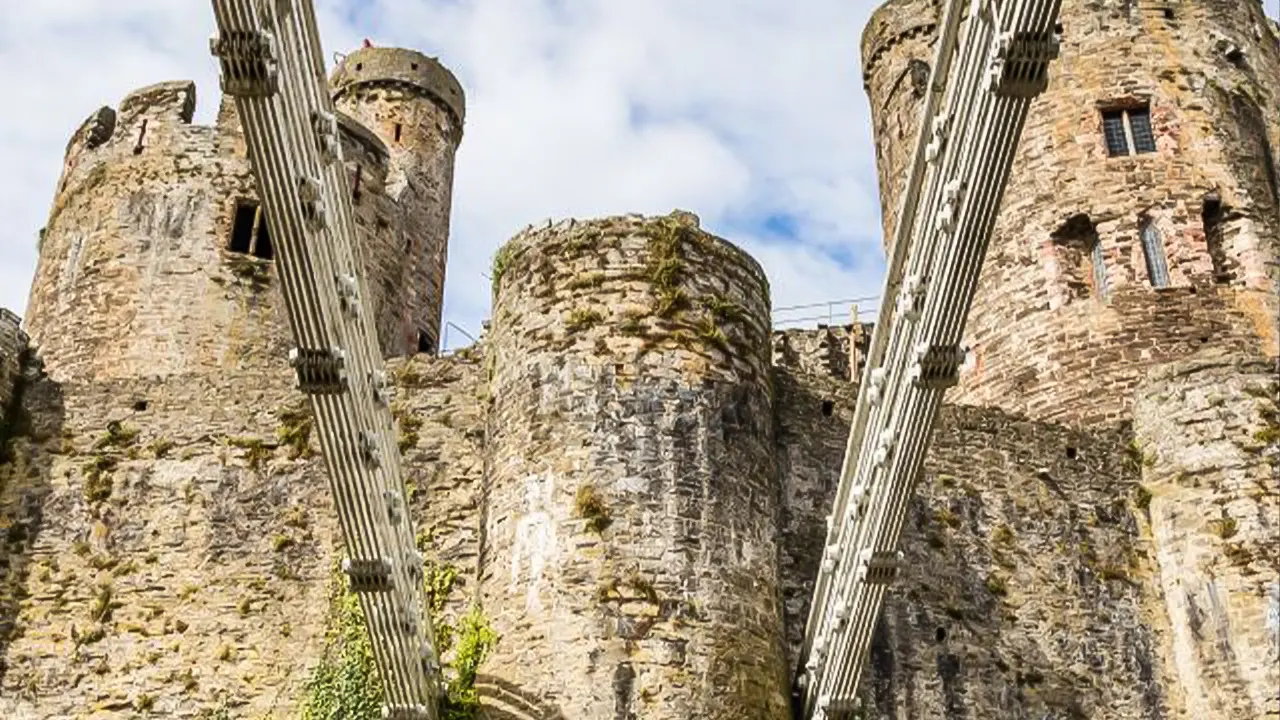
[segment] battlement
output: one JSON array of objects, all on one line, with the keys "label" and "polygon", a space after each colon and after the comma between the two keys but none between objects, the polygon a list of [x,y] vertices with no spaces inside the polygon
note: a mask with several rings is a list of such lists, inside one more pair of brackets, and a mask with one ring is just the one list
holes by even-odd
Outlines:
[{"label": "battlement", "polygon": [[937,0],[890,0],[874,11],[863,31],[861,42],[861,51],[864,85],[868,82],[885,56],[907,40],[932,35],[941,19]]},{"label": "battlement", "polygon": [[455,136],[461,138],[465,119],[465,97],[463,89],[456,77],[436,59],[412,50],[400,48],[364,47],[346,56],[331,75],[330,82],[335,102],[347,95],[363,89],[390,86],[405,88],[423,95],[440,104],[448,111],[455,126]]},{"label": "battlement", "polygon": [[[214,125],[193,124],[197,89],[192,81],[167,81],[130,91],[115,108],[101,107],[82,122],[69,141],[62,175],[42,241],[28,305],[28,328],[54,379],[160,376],[233,368],[270,367],[282,364],[290,334],[274,278],[274,252],[266,216],[262,214],[235,102],[222,97]],[[387,357],[434,350],[443,285],[443,245],[446,241],[451,162],[441,167],[436,148],[456,145],[432,139],[451,132],[441,103],[384,98],[373,104],[362,96],[356,105],[405,113],[391,122],[413,124],[396,154],[396,170],[425,157],[415,185],[432,188],[440,199],[403,193],[404,172],[392,173],[391,137],[400,140],[400,126],[339,107],[337,115],[358,234],[380,340]],[[398,60],[421,67],[419,82],[451,95],[438,67],[416,60],[416,52],[375,52],[371,65],[397,77],[408,77]]]},{"label": "battlement", "polygon": [[118,111],[120,123],[126,125],[133,121],[144,118],[162,121],[175,121],[184,125],[191,125],[196,105],[196,85],[192,80],[163,81],[130,92],[121,102]]}]

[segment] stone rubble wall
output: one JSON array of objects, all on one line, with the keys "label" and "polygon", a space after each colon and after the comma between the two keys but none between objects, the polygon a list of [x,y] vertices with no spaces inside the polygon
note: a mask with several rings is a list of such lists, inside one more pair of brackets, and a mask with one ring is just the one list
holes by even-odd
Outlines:
[{"label": "stone rubble wall", "polygon": [[828,375],[776,364],[773,371],[776,467],[782,487],[781,514],[779,520],[779,570],[781,578],[788,668],[793,671],[797,668],[812,595],[828,532],[827,521],[838,485],[857,395],[857,386],[839,375]]},{"label": "stone rubble wall", "polygon": [[[273,371],[285,367],[290,331],[274,262],[228,250],[238,202],[256,200],[256,188],[234,104],[223,99],[216,127],[191,125],[196,86],[189,82],[169,82],[138,90],[121,101],[119,112],[105,108],[94,113],[73,137],[48,224],[41,234],[40,253],[27,311],[28,330],[54,380],[76,382],[221,371]],[[426,235],[442,242],[448,231],[425,227],[424,214],[448,210],[448,197],[405,195],[396,178],[387,144],[350,117],[340,117],[340,133],[353,193],[358,168],[360,181],[354,208],[366,295],[370,297],[384,356],[399,356],[418,352],[417,331],[405,331],[407,313],[439,313],[440,293],[418,299],[419,288],[442,280],[442,267],[429,272],[407,260],[422,254],[413,244]],[[435,183],[448,187],[452,174],[443,170]],[[400,153],[428,153],[416,145]]]},{"label": "stone rubble wall", "polygon": [[[1031,108],[973,306],[967,333],[976,361],[952,401],[999,408],[1041,419],[1091,424],[1122,421],[1131,414],[1133,393],[1150,364],[1172,360],[1211,345],[1270,356],[1280,353],[1280,214],[1277,210],[1276,153],[1280,139],[1280,42],[1257,2],[1208,0],[1153,4],[1065,0],[1062,11],[1063,54],[1050,68],[1050,87]],[[897,1],[879,10],[864,37],[864,57],[877,141],[887,228],[892,226],[897,196],[884,177],[905,183],[914,132],[919,110],[908,83],[897,79],[911,62],[922,58],[935,30],[913,30],[929,26],[923,4]],[[1102,132],[1101,111],[1149,103],[1156,153],[1108,158]],[[1152,289],[1138,230],[1148,218],[1163,238],[1171,287]],[[1106,275],[1106,297],[1095,287],[1090,250],[1095,239],[1101,246]]]},{"label": "stone rubble wall", "polygon": [[869,98],[879,184],[879,195],[883,225],[883,246],[888,251],[897,228],[897,215],[910,170],[927,86],[935,52],[935,40],[945,9],[937,0],[888,0],[873,12],[861,36],[861,52],[864,86]]},{"label": "stone rubble wall", "polygon": [[[943,410],[902,538],[906,572],[888,593],[862,683],[867,719],[900,720],[976,717],[1079,717],[1152,719],[1166,717],[1165,684],[1156,650],[1165,625],[1158,621],[1158,597],[1149,580],[1156,571],[1149,544],[1141,534],[1137,467],[1129,455],[1127,436],[1120,432],[1084,432],[1007,415],[1000,411],[947,405]],[[787,337],[785,345],[810,352],[786,352],[776,333],[774,380],[778,467],[783,489],[779,550],[790,668],[795,669],[845,450],[858,388],[824,360],[830,354],[820,329]]]},{"label": "stone rubble wall", "polygon": [[[341,542],[327,475],[305,401],[285,373],[240,373],[61,384],[29,371],[21,414],[27,419],[10,461],[0,469],[0,717],[25,720],[134,718],[145,708],[155,717],[295,718],[309,696],[306,687],[325,658]],[[477,356],[393,360],[394,403],[416,524],[429,562],[457,571],[438,618],[451,623],[474,596],[479,533],[478,492],[483,460],[483,402],[476,396],[484,374]]]},{"label": "stone rubble wall", "polygon": [[282,374],[230,373],[222,376],[181,376],[158,380],[115,380],[86,385],[54,383],[49,377],[32,377],[23,398],[31,430],[15,442],[15,458],[0,469],[0,523],[7,527],[0,580],[0,619],[7,631],[0,643],[0,716],[22,720],[41,718],[127,718],[148,707],[156,715],[191,719],[226,710],[236,717],[288,713],[322,651],[337,533],[325,472],[317,458],[289,457],[304,446],[282,447],[277,433],[299,423],[288,418],[305,406]]},{"label": "stone rubble wall", "polygon": [[493,367],[481,587],[484,608],[502,638],[480,687],[493,717],[529,717],[505,699],[511,689],[568,717],[725,718],[788,717],[777,560],[778,483],[775,471],[769,384],[769,305],[766,278],[757,264],[735,247],[698,229],[696,216],[677,212],[665,218],[619,217],[584,222],[566,221],[517,235],[496,257],[494,319],[489,344]]},{"label": "stone rubble wall", "polygon": [[1000,410],[946,405],[900,540],[906,570],[890,591],[873,640],[863,690],[869,718],[903,720],[942,718],[1080,718],[1154,720],[1169,717],[1157,653],[1158,626],[1151,621],[1153,601],[1146,582],[1154,572],[1150,549],[1135,521],[1138,473],[1127,458],[1127,436],[1120,431],[1084,432],[1007,415]]},{"label": "stone rubble wall", "polygon": [[1171,636],[1162,648],[1178,719],[1259,718],[1280,714],[1280,549],[1280,369],[1271,360],[1235,358],[1215,351],[1153,369],[1137,396],[1134,419],[1135,457],[1142,463],[1147,522],[1155,547],[1158,573],[1151,581],[1162,594]]},{"label": "stone rubble wall", "polygon": [[455,154],[462,139],[465,105],[462,88],[454,76],[439,61],[408,49],[374,47],[357,50],[344,58],[331,76],[336,108],[351,115],[385,142],[390,154],[385,190],[404,212],[403,230],[396,240],[404,245],[398,250],[399,276],[386,268],[387,292],[399,287],[407,296],[396,306],[397,338],[411,352],[418,347],[418,335],[423,332],[426,352],[437,352],[441,335],[442,309],[450,222]]}]

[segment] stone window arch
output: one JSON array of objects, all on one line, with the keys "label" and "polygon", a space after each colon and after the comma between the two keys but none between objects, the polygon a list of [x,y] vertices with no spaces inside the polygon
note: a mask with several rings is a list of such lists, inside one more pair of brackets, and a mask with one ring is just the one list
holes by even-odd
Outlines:
[{"label": "stone window arch", "polygon": [[1168,287],[1170,283],[1166,252],[1162,237],[1152,218],[1146,217],[1141,220],[1139,236],[1142,247],[1149,280],[1152,286],[1158,288]]},{"label": "stone window arch", "polygon": [[1105,299],[1108,293],[1107,270],[1100,240],[1094,223],[1086,213],[1079,213],[1070,217],[1057,229],[1050,234],[1053,258],[1057,268],[1055,287],[1065,302],[1090,297]]}]

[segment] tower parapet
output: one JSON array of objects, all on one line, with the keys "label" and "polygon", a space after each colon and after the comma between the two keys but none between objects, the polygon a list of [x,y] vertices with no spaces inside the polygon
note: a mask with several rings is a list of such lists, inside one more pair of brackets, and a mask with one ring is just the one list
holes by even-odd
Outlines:
[{"label": "tower parapet", "polygon": [[[493,365],[481,600],[502,640],[484,669],[499,687],[514,685],[529,694],[556,698],[564,717],[737,718],[787,718],[777,559],[778,479],[774,469],[769,381],[769,304],[766,277],[754,260],[729,244],[698,229],[692,214],[662,218],[621,217],[583,222],[567,221],[519,234],[499,252],[495,267],[494,325],[488,340]],[[485,703],[503,703],[497,691]]]},{"label": "tower parapet", "polygon": [[[70,139],[62,177],[43,237],[28,307],[28,330],[54,380],[170,375],[224,369],[284,368],[291,338],[272,263],[274,255],[234,105],[224,100],[215,127],[192,125],[196,86],[187,81],[157,83],[128,94],[116,110],[104,107],[91,115]],[[406,238],[418,238],[418,212],[388,186],[392,155],[386,142],[356,119],[339,113],[340,136],[352,183],[357,229],[382,350],[388,357],[416,352],[417,341],[404,336],[402,317],[415,295],[406,278]]]},{"label": "tower parapet", "polygon": [[360,122],[384,141],[390,154],[386,191],[400,204],[405,214],[404,251],[408,261],[401,263],[401,284],[408,294],[396,315],[400,342],[426,352],[436,352],[439,344],[452,196],[454,158],[462,136],[466,102],[462,88],[455,76],[436,59],[411,50],[396,48],[365,47],[346,56],[330,76],[335,106]]},{"label": "tower parapet", "polygon": [[884,231],[883,237],[886,250],[894,235],[900,194],[906,182],[934,55],[933,47],[940,16],[938,0],[891,0],[874,11],[862,33],[861,48],[864,87],[870,99]]}]

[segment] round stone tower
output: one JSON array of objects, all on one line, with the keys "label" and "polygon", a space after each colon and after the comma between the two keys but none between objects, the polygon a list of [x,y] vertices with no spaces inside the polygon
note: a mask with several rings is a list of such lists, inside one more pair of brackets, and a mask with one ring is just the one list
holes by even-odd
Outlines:
[{"label": "round stone tower", "polygon": [[769,302],[766,278],[756,262],[731,244],[701,231],[690,213],[658,218],[631,216],[584,222],[567,221],[519,234],[497,254],[491,354],[493,360],[485,535],[481,571],[481,601],[501,639],[478,684],[487,705],[499,710],[519,698],[570,717],[723,718],[783,718],[787,715],[776,540],[779,487],[774,467],[769,374]]},{"label": "round stone tower", "polygon": [[464,91],[455,76],[436,59],[408,49],[364,47],[345,57],[331,76],[335,106],[358,120],[384,140],[391,153],[386,192],[405,209],[403,252],[408,255],[401,269],[408,296],[396,315],[402,342],[424,352],[435,352],[439,345],[455,157],[462,135],[465,112]]},{"label": "round stone tower", "polygon": [[[92,114],[71,139],[49,221],[41,234],[39,258],[25,318],[29,333],[53,379],[87,381],[126,377],[158,377],[218,370],[284,370],[291,337],[272,259],[274,255],[264,215],[259,211],[254,180],[233,103],[224,100],[214,128],[191,125],[196,90],[192,82],[167,82],[128,94],[116,111],[106,106]],[[398,334],[400,310],[406,305],[404,236],[409,212],[385,189],[390,153],[383,142],[348,116],[339,118],[344,152],[351,173],[361,178],[357,215],[363,259],[385,354],[398,355],[414,350]]]},{"label": "round stone tower", "polygon": [[[1065,0],[1061,11],[1062,55],[1050,68],[1050,86],[1031,108],[967,327],[975,364],[950,397],[961,402],[997,406],[1040,419],[1087,423],[1119,421],[1131,412],[1133,391],[1151,364],[1178,359],[1209,345],[1250,354],[1277,355],[1280,218],[1277,208],[1276,155],[1280,134],[1280,40],[1257,1],[1190,0],[1167,4],[1098,3]],[[886,231],[890,232],[914,143],[922,91],[938,14],[927,1],[894,0],[877,11],[863,39],[863,58],[876,132]]]}]

